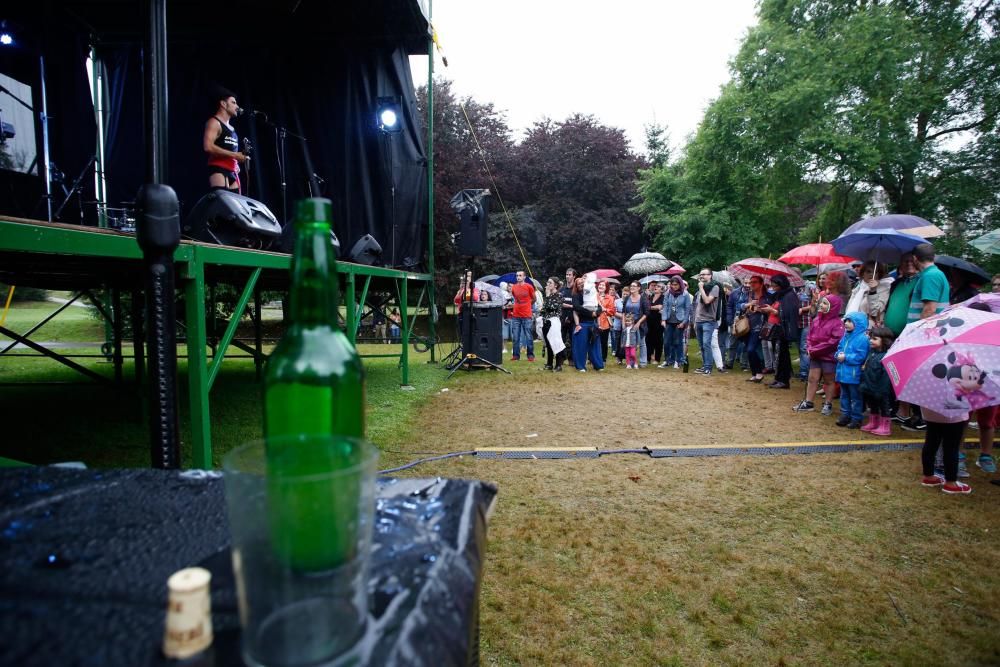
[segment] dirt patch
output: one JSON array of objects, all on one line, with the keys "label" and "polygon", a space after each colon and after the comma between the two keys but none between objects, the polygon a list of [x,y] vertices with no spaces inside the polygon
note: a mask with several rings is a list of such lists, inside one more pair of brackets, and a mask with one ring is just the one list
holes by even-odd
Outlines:
[{"label": "dirt patch", "polygon": [[[627,448],[648,446],[713,445],[735,446],[748,444],[855,439],[876,441],[879,437],[835,427],[836,416],[824,417],[817,412],[797,414],[790,409],[803,397],[805,384],[795,380],[790,390],[778,390],[745,381],[751,374],[736,371],[708,376],[650,367],[631,371],[613,364],[602,372],[580,373],[568,367],[562,374],[540,371],[541,363],[518,362],[506,364],[515,374],[509,377],[494,371],[459,371],[448,390],[434,398],[434,413],[454,415],[455,419],[435,420],[421,425],[419,436],[426,446],[462,441],[469,447],[549,447],[594,446],[605,448]],[[914,435],[898,429],[895,435],[908,438]]]}]

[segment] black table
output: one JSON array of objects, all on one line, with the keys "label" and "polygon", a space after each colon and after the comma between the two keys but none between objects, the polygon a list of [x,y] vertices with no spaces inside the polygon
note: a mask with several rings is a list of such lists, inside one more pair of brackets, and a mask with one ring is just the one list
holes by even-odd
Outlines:
[{"label": "black table", "polygon": [[[239,623],[229,553],[229,536],[221,475],[202,471],[172,472],[149,470],[72,470],[44,467],[0,470],[0,665],[133,667],[158,664],[165,614],[167,577],[178,569],[199,564],[212,572],[213,624],[216,636],[212,665],[242,665],[238,649]],[[370,581],[372,621],[378,640],[371,664],[458,665],[478,662],[478,599],[482,559],[485,554],[487,514],[497,492],[493,486],[476,481],[380,478]]]}]

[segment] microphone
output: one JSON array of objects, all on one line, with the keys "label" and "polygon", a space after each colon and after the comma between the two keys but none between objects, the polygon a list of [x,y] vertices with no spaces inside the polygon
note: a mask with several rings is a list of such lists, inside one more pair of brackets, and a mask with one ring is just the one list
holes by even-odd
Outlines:
[{"label": "microphone", "polygon": [[247,111],[252,115],[257,116],[262,116],[267,119],[267,113],[263,111],[255,109],[251,109]]}]

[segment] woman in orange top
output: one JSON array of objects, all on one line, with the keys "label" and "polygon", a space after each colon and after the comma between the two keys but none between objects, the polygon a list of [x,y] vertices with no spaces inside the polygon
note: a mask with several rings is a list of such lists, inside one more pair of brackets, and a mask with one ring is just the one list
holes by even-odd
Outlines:
[{"label": "woman in orange top", "polygon": [[606,363],[607,359],[609,346],[609,338],[611,331],[613,319],[616,313],[615,304],[615,296],[608,293],[608,283],[605,281],[601,281],[596,284],[598,305],[600,309],[597,322],[601,343],[602,358]]}]

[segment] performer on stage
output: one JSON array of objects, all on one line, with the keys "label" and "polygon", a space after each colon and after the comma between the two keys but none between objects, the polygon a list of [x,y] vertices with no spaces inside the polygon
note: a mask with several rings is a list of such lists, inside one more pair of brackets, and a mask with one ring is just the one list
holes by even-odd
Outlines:
[{"label": "performer on stage", "polygon": [[239,163],[245,163],[248,158],[239,150],[239,140],[235,130],[229,122],[241,112],[234,95],[229,91],[222,89],[217,93],[217,106],[214,115],[206,121],[203,139],[203,148],[208,157],[209,184],[214,189],[226,189],[240,193]]}]

